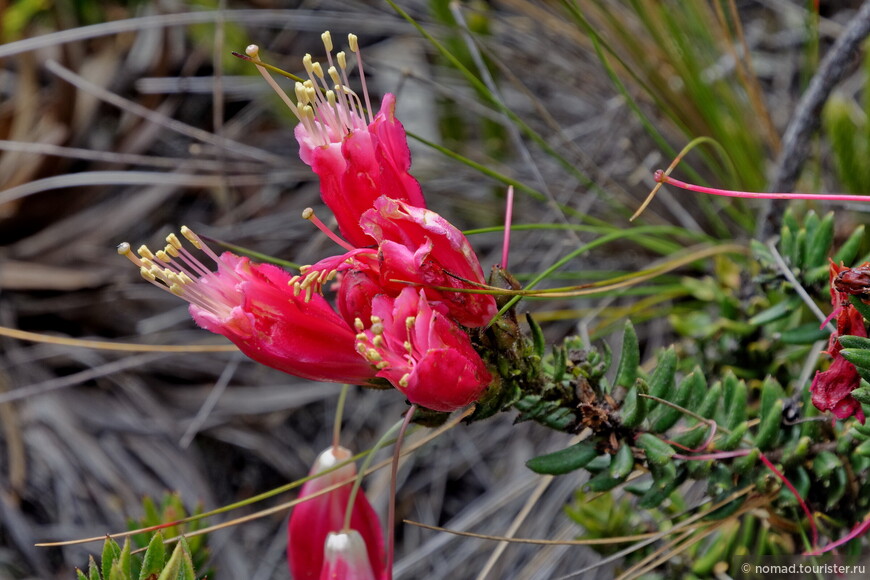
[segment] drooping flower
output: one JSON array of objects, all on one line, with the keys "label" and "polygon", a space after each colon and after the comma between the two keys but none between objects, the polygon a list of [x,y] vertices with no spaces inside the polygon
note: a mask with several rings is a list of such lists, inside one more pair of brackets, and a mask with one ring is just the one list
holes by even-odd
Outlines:
[{"label": "drooping flower", "polygon": [[357,320],[358,335],[357,350],[378,369],[377,376],[386,378],[413,403],[437,411],[451,412],[476,401],[493,379],[480,356],[474,349],[468,335],[446,315],[446,307],[428,301],[424,290],[407,287],[395,299],[381,294],[372,303],[372,315],[368,329],[361,319]]},{"label": "drooping flower", "polygon": [[360,534],[354,530],[343,532],[329,532],[324,549],[324,561],[319,580],[376,580],[368,556],[365,542]]},{"label": "drooping flower", "polygon": [[[319,176],[322,199],[335,215],[341,234],[354,245],[360,247],[372,244],[372,240],[360,229],[360,214],[372,207],[374,200],[383,195],[420,207],[426,207],[419,183],[409,172],[411,161],[406,132],[395,115],[395,96],[385,94],[377,114],[373,113],[367,90],[356,35],[348,35],[350,50],[356,54],[360,70],[363,100],[349,87],[346,53],[338,52],[333,60],[333,45],[329,31],[322,35],[328,61],[327,70],[307,54],[302,61],[309,79],[295,85],[296,104],[279,89],[279,93],[300,121],[295,130],[295,135],[300,147],[300,157]],[[257,47],[249,47],[248,54],[256,59]]]},{"label": "drooping flower", "polygon": [[837,329],[830,337],[827,352],[834,359],[827,371],[817,371],[811,386],[812,402],[820,411],[830,411],[840,419],[846,419],[854,415],[863,425],[865,417],[861,404],[851,395],[852,391],[860,386],[860,376],[853,364],[845,359],[840,353],[842,347],[838,340],[839,336],[850,335],[868,337],[862,314],[848,301],[848,292],[841,291],[839,282],[848,268],[838,266],[832,262],[830,268],[831,292],[832,303],[837,319]]},{"label": "drooping flower", "polygon": [[218,257],[189,228],[183,227],[181,231],[185,238],[215,261],[218,270],[211,271],[186,249],[175,234],[168,236],[166,249],[153,253],[144,245],[139,250],[139,256],[134,255],[128,244],[119,245],[119,252],[139,266],[143,277],[160,287],[188,301],[190,314],[199,326],[228,338],[245,354],[258,362],[296,376],[313,380],[363,384],[374,376],[374,369],[355,352],[355,330],[319,295],[297,295],[289,284],[291,275],[274,265],[256,263],[228,252]]},{"label": "drooping flower", "polygon": [[[342,569],[342,562],[353,565],[354,575],[333,577],[338,578],[381,578],[385,569],[384,543],[379,519],[363,493],[358,493],[353,504],[349,530],[344,528],[345,511],[350,499],[352,480],[357,474],[355,464],[350,463],[307,482],[303,486],[299,497],[304,498],[344,481],[349,482],[336,489],[314,497],[295,506],[288,522],[288,564],[294,580],[329,578],[334,576],[322,576],[327,570],[337,571]],[[342,447],[332,447],[319,454],[310,472],[310,476],[321,473],[351,458],[353,453]],[[359,553],[359,542],[351,539],[352,544],[340,550],[340,541],[333,538],[331,546],[327,539],[331,533],[347,534],[352,531],[364,546],[364,554]],[[363,554],[369,567],[367,571],[362,566]]]}]

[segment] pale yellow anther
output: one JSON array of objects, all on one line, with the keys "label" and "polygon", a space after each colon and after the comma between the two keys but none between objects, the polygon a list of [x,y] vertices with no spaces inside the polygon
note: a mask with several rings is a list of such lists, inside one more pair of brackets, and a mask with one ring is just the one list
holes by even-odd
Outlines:
[{"label": "pale yellow anther", "polygon": [[315,75],[319,78],[323,79],[324,77],[324,73],[321,64],[318,62],[314,62],[312,65],[312,69]]},{"label": "pale yellow anther", "polygon": [[304,67],[306,71],[311,76],[313,68],[313,63],[312,58],[310,54],[305,54],[302,60]]},{"label": "pale yellow anther", "polygon": [[333,49],[333,45],[330,32],[326,31],[322,33],[321,38],[323,42],[326,52],[331,52]]},{"label": "pale yellow anther", "polygon": [[412,351],[412,346],[410,342],[409,341],[405,341],[403,344],[404,349],[409,353],[413,352]]},{"label": "pale yellow anther", "polygon": [[155,258],[154,254],[151,251],[146,245],[143,245],[138,248],[137,253],[144,259],[149,259],[153,261]]},{"label": "pale yellow anther", "polygon": [[386,361],[381,361],[375,365],[377,369],[381,370],[390,366],[388,362]]},{"label": "pale yellow anther", "polygon": [[405,388],[408,386],[410,377],[407,373],[401,377],[399,381],[399,386]]},{"label": "pale yellow anther", "polygon": [[356,335],[356,338],[357,342],[362,343],[366,342],[368,339],[367,335],[363,332],[361,332]]},{"label": "pale yellow anther", "polygon": [[245,51],[246,55],[250,57],[255,60],[259,60],[259,47],[255,44],[251,44],[246,47]]},{"label": "pale yellow anther", "polygon": [[340,69],[341,68],[343,70],[347,68],[346,57],[345,51],[341,51],[336,54],[337,61]]},{"label": "pale yellow anther", "polygon": [[305,289],[305,296],[304,300],[306,303],[310,302],[313,292],[313,287],[309,287]]},{"label": "pale yellow anther", "polygon": [[158,250],[155,254],[157,259],[165,263],[169,263],[171,259],[164,250]]},{"label": "pale yellow anther", "polygon": [[[202,249],[202,244],[200,239],[191,229],[186,226],[182,226],[180,230],[183,236],[192,244],[198,249]],[[180,245],[176,247],[180,247]]]},{"label": "pale yellow anther", "polygon": [[192,284],[194,283],[194,280],[190,278],[187,274],[183,272],[179,272],[178,275],[179,280],[185,285]]},{"label": "pale yellow anther", "polygon": [[156,281],[156,276],[152,273],[150,269],[144,266],[140,268],[140,275],[144,278],[151,281]]},{"label": "pale yellow anther", "polygon": [[177,249],[182,249],[182,244],[177,237],[175,233],[170,233],[166,238],[166,242]]},{"label": "pale yellow anther", "polygon": [[339,87],[342,83],[341,78],[337,70],[334,66],[330,66],[327,72],[334,83]]},{"label": "pale yellow anther", "polygon": [[332,107],[335,107],[336,103],[336,97],[334,91],[330,90],[326,92],[326,96],[328,104]]},{"label": "pale yellow anther", "polygon": [[373,315],[370,318],[370,319],[373,324],[380,323],[382,322],[382,318],[381,320],[379,316]]},{"label": "pale yellow anther", "polygon": [[177,284],[173,284],[169,286],[169,291],[177,296],[183,296],[184,292],[184,288],[181,286]]},{"label": "pale yellow anther", "polygon": [[144,267],[148,268],[149,270],[153,268],[155,268],[155,266],[154,262],[148,259],[142,259],[140,263]]},{"label": "pale yellow anther", "polygon": [[174,258],[176,258],[180,255],[177,248],[171,244],[167,244],[164,250],[165,253]]},{"label": "pale yellow anther", "polygon": [[304,275],[305,274],[310,270],[311,270],[312,266],[310,265],[304,265],[299,268],[300,274]]},{"label": "pale yellow anther", "polygon": [[305,105],[301,107],[298,107],[302,118],[301,120],[304,122],[315,122],[315,114],[313,108],[309,105]]},{"label": "pale yellow anther", "polygon": [[314,86],[314,85],[312,81],[313,80],[307,79],[302,82],[303,86],[306,90],[311,89],[313,90]]},{"label": "pale yellow anther", "polygon": [[378,351],[373,348],[369,348],[366,352],[366,356],[370,361],[375,362],[381,362],[382,358]]},{"label": "pale yellow anther", "polygon": [[117,248],[117,253],[120,255],[129,256],[132,252],[130,244],[126,242],[122,242],[124,243],[119,244]]},{"label": "pale yellow anther", "polygon": [[360,332],[364,330],[364,325],[361,319],[360,318],[356,318],[354,322],[354,326],[357,331]]},{"label": "pale yellow anther", "polygon": [[301,292],[301,288],[298,284],[294,284],[292,292],[294,297],[298,297]]},{"label": "pale yellow anther", "polygon": [[383,334],[384,330],[383,324],[379,321],[380,322],[373,323],[370,329],[373,334],[377,336]]},{"label": "pale yellow anther", "polygon": [[297,107],[303,106],[308,104],[307,92],[305,87],[302,83],[298,82],[294,85],[294,89],[298,104]]},{"label": "pale yellow anther", "polygon": [[324,282],[327,282],[332,280],[337,276],[338,272],[337,270],[331,270],[327,275],[324,280]]},{"label": "pale yellow anther", "polygon": [[312,102],[310,103],[316,102],[317,98],[317,90],[312,86],[308,87],[306,87],[306,96],[308,100],[308,102]]},{"label": "pale yellow anther", "polygon": [[351,33],[352,34],[348,34],[348,41],[351,52],[357,53],[359,50],[358,43],[358,39],[356,35]]},{"label": "pale yellow anther", "polygon": [[382,348],[384,345],[384,340],[382,335],[377,335],[373,338],[372,342],[375,347]]},{"label": "pale yellow anther", "polygon": [[414,316],[408,316],[406,319],[405,324],[406,328],[410,329],[414,324],[416,320]]},{"label": "pale yellow anther", "polygon": [[307,220],[311,219],[314,214],[314,212],[313,208],[309,207],[308,207],[303,210],[302,214],[302,218]]},{"label": "pale yellow anther", "polygon": [[288,286],[294,286],[298,280],[299,281],[301,277],[297,275],[295,275],[290,278],[288,282]]}]

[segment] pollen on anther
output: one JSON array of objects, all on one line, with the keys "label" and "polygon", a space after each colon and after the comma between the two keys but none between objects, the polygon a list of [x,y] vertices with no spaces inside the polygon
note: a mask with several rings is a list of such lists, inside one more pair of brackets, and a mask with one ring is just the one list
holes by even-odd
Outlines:
[{"label": "pollen on anther", "polygon": [[118,245],[117,250],[118,254],[126,256],[132,252],[130,244],[126,242],[122,242],[122,243]]},{"label": "pollen on anther", "polygon": [[149,259],[153,261],[155,258],[154,254],[151,251],[146,245],[143,245],[138,248],[137,253],[143,258]]},{"label": "pollen on anther", "polygon": [[406,374],[402,376],[398,382],[400,386],[404,388],[408,387],[410,375],[406,373]]},{"label": "pollen on anther", "polygon": [[259,47],[255,44],[251,44],[246,47],[245,51],[246,55],[254,59],[258,58],[259,52]]},{"label": "pollen on anther", "polygon": [[175,233],[170,233],[166,238],[166,242],[177,249],[181,249],[182,245],[180,241],[177,237]]},{"label": "pollen on anther", "polygon": [[322,32],[321,38],[327,52],[331,52],[333,49],[333,44],[331,39],[331,35],[329,31]]},{"label": "pollen on anther", "polygon": [[[183,225],[180,229],[180,231],[185,238],[198,249],[202,249],[202,243],[199,237],[188,227]],[[180,245],[176,247],[180,247]]]},{"label": "pollen on anther", "polygon": [[364,330],[364,325],[361,319],[360,318],[356,318],[354,322],[354,326],[356,330],[360,332]]},{"label": "pollen on anther", "polygon": [[359,50],[358,43],[358,39],[356,35],[351,33],[352,34],[348,34],[348,41],[351,52],[357,53]]}]

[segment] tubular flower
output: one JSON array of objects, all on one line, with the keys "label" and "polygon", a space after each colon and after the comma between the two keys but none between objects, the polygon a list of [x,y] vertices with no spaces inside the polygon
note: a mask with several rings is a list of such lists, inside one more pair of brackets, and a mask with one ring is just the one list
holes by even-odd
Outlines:
[{"label": "tubular flower", "polygon": [[850,335],[868,337],[862,314],[848,301],[849,290],[843,284],[844,278],[848,280],[850,269],[831,263],[830,273],[832,302],[837,319],[837,329],[830,337],[827,353],[834,359],[827,371],[817,371],[811,386],[812,402],[820,411],[831,411],[838,419],[846,419],[854,415],[863,425],[865,417],[861,404],[851,395],[852,391],[860,386],[860,376],[852,363],[843,358],[840,352],[842,348],[838,340],[839,336]]},{"label": "tubular flower", "polygon": [[166,249],[153,253],[143,245],[135,256],[128,244],[121,244],[118,251],[139,266],[142,276],[154,284],[188,301],[190,314],[199,326],[228,338],[246,355],[258,362],[296,376],[313,380],[363,384],[374,376],[374,369],[355,352],[355,332],[331,307],[322,296],[297,297],[288,284],[292,277],[280,268],[267,264],[257,264],[228,252],[218,257],[188,228],[182,227],[181,232],[193,245],[207,254],[217,265],[217,271],[211,271],[186,249],[175,234],[168,236]]},{"label": "tubular flower", "polygon": [[324,550],[324,561],[319,580],[376,580],[368,556],[365,542],[360,534],[354,530],[344,532],[329,532]]},{"label": "tubular flower", "polygon": [[[379,519],[363,493],[358,493],[353,504],[350,529],[343,529],[346,507],[349,502],[353,479],[357,474],[355,464],[349,463],[339,468],[307,482],[303,485],[299,498],[305,498],[343,481],[349,481],[346,485],[312,498],[295,506],[289,520],[288,529],[288,564],[294,580],[325,578],[381,578],[385,570],[384,544]],[[342,447],[332,447],[320,453],[309,475],[315,475],[351,458],[353,453]],[[343,546],[339,539],[328,539],[334,531],[340,536],[356,536]],[[330,571],[351,570],[357,575],[337,576],[322,575]],[[368,565],[368,570],[363,565],[363,561]]]},{"label": "tubular flower", "polygon": [[[294,133],[300,146],[300,157],[320,178],[322,199],[335,215],[341,234],[355,246],[367,246],[373,242],[359,227],[359,217],[383,194],[419,207],[426,207],[419,183],[410,173],[411,157],[404,128],[395,116],[395,97],[390,94],[384,95],[379,112],[375,116],[368,96],[358,43],[355,35],[348,35],[350,50],[356,54],[359,65],[364,105],[359,96],[349,88],[346,53],[338,52],[333,60],[330,32],[322,34],[328,61],[326,70],[307,53],[302,61],[309,79],[295,84],[295,104],[281,90],[279,93],[300,121]],[[248,48],[248,54],[256,59],[257,50],[254,46]]]},{"label": "tubular flower", "polygon": [[357,351],[378,369],[377,376],[385,378],[404,394],[410,402],[436,411],[451,412],[478,399],[492,378],[481,358],[474,349],[467,334],[445,315],[444,308],[428,302],[424,291],[407,287],[394,299],[382,294],[376,297],[372,305],[371,325],[367,330],[361,319],[357,319]]}]

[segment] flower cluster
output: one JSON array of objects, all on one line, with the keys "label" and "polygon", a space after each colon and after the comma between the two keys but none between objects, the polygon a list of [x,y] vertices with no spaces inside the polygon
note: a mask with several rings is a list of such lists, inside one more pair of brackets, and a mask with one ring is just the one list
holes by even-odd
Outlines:
[{"label": "flower cluster", "polygon": [[[426,208],[419,183],[409,173],[411,158],[404,129],[394,115],[395,97],[386,94],[379,112],[373,116],[367,94],[363,91],[365,104],[348,86],[347,57],[342,51],[333,58],[331,37],[323,34],[328,57],[327,71],[307,54],[303,62],[309,79],[295,84],[296,103],[280,93],[300,121],[295,133],[303,159],[320,178],[322,200],[334,214],[343,239],[327,231],[346,251],[302,268],[297,277],[269,264],[257,264],[228,252],[217,256],[187,227],[181,229],[182,236],[216,263],[216,270],[206,267],[171,234],[164,249],[153,253],[144,245],[135,254],[127,243],[118,250],[136,264],[144,278],[190,302],[190,313],[199,326],[227,337],[252,359],[301,378],[365,385],[385,378],[413,403],[438,411],[451,411],[477,400],[493,378],[472,343],[467,330],[487,324],[498,311],[493,296],[469,292],[485,282],[481,265],[464,235],[440,215]],[[329,281],[336,294],[334,307],[321,293]],[[349,41],[363,74],[356,38],[350,34]],[[257,48],[251,45],[246,52],[258,64]],[[303,215],[325,230],[310,209]]]},{"label": "flower cluster", "polygon": [[830,266],[831,299],[834,309],[831,317],[836,316],[837,329],[830,337],[827,353],[834,359],[828,370],[817,372],[811,386],[812,402],[820,411],[831,411],[838,419],[846,419],[854,415],[863,425],[866,417],[860,404],[850,393],[860,386],[860,376],[855,367],[840,354],[842,347],[838,340],[840,336],[850,335],[868,337],[862,314],[849,302],[850,280],[853,270],[832,262]]}]

